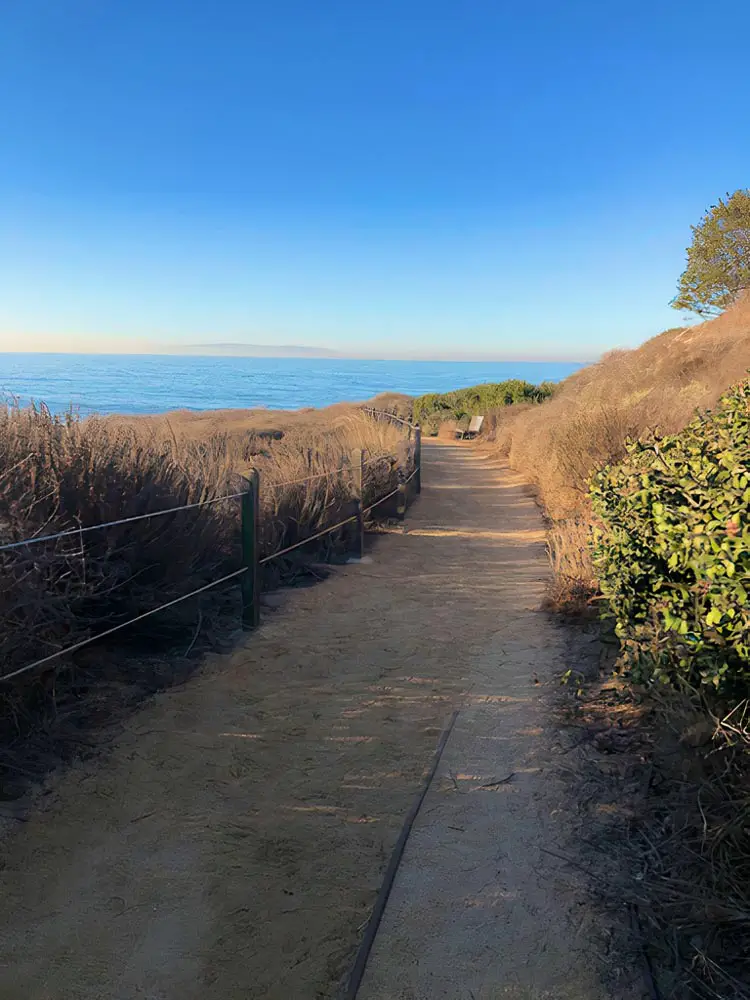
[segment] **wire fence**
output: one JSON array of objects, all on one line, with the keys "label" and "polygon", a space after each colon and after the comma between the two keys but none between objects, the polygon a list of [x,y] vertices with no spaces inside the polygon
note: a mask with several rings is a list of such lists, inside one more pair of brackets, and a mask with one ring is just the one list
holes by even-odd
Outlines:
[{"label": "wire fence", "polygon": [[[35,536],[17,541],[0,545],[0,552],[31,546],[35,544],[51,542],[63,538],[120,526],[168,515],[187,510],[204,508],[218,503],[242,498],[244,491],[188,504],[93,525],[76,527],[51,534]],[[265,487],[273,489],[301,485],[324,478],[331,478],[351,470],[350,464],[336,469],[314,474],[297,480],[267,483]],[[386,459],[391,456],[381,455],[365,461],[363,465],[367,466]]]},{"label": "wire fence", "polygon": [[[266,483],[267,488],[272,488],[287,487],[301,485],[324,478],[331,478],[351,470],[351,464],[346,464],[334,470],[325,471],[300,479],[288,481]],[[393,456],[382,454],[366,460],[362,463],[367,466],[390,459]]]},{"label": "wire fence", "polygon": [[0,545],[0,552],[14,550],[81,534],[130,524],[187,510],[197,510],[223,502],[241,500],[241,529],[244,566],[202,586],[125,621],[31,662],[0,676],[0,682],[9,682],[36,672],[90,645],[166,610],[233,580],[239,580],[242,588],[243,626],[251,629],[258,625],[260,614],[260,568],[352,523],[358,524],[353,555],[363,556],[365,516],[396,497],[395,517],[403,520],[409,503],[410,483],[417,494],[421,489],[421,428],[392,414],[370,408],[363,408],[367,413],[380,419],[389,419],[409,428],[409,438],[414,440],[414,467],[407,477],[398,469],[401,480],[396,487],[367,506],[362,507],[362,490],[365,468],[379,461],[393,460],[393,456],[382,455],[365,458],[362,452],[357,453],[352,462],[337,469],[286,482],[266,484],[271,488],[297,486],[349,471],[355,473],[352,500],[355,510],[353,514],[265,557],[259,559],[260,515],[260,480],[257,470],[252,470],[246,490],[198,502],[98,524],[78,527]]},{"label": "wire fence", "polygon": [[154,615],[233,579],[238,578],[248,571],[246,566],[188,593],[141,614],[131,619],[55,652],[0,677],[0,681],[9,681],[49,664],[65,656],[73,653],[91,644]]},{"label": "wire fence", "polygon": [[405,426],[411,431],[417,429],[419,425],[412,424],[411,422],[393,413],[370,407],[362,407],[363,412],[376,419],[380,419],[385,420]]},{"label": "wire fence", "polygon": [[26,547],[40,543],[54,541],[63,538],[115,527],[172,514],[187,510],[204,508],[220,502],[238,499],[244,495],[244,491],[198,502],[165,509],[93,525],[77,527],[46,535],[33,536],[27,539],[0,545],[0,552]]}]

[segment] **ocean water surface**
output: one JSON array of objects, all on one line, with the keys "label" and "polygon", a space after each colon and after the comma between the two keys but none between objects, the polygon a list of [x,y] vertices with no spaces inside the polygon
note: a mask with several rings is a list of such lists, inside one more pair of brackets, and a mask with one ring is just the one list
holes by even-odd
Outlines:
[{"label": "ocean water surface", "polygon": [[480,383],[519,378],[535,383],[546,380],[559,381],[582,366],[576,363],[544,362],[468,362],[400,361],[152,355],[99,355],[0,353],[0,389],[7,398],[46,403],[53,412],[60,414],[72,406],[82,414],[101,413],[153,414],[176,409],[194,410],[236,408],[293,409],[324,406],[343,401],[362,401],[386,390],[416,395],[428,392],[443,392]]}]

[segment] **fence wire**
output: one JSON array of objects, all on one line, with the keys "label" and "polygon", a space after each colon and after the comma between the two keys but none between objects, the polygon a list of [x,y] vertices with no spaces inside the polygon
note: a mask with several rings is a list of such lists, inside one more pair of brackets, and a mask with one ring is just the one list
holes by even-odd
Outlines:
[{"label": "fence wire", "polygon": [[55,652],[34,662],[0,677],[0,681],[6,682],[56,660],[64,655],[73,653],[90,644],[184,601],[188,599],[240,576],[248,571],[248,567],[244,567],[184,595],[139,615],[134,618],[81,641],[71,646]]},{"label": "fence wire", "polygon": [[62,538],[123,525],[176,513],[180,511],[207,507],[220,502],[241,498],[245,492],[241,492],[171,508],[94,525],[84,526],[68,529],[52,534],[40,536],[34,536],[28,539],[0,545],[0,552],[40,543],[52,541]]},{"label": "fence wire", "polygon": [[[101,530],[168,515],[182,511],[207,507],[217,503],[241,498],[245,491],[180,506],[115,520],[94,525],[75,527],[51,534],[38,536],[0,545],[0,552],[10,550],[94,531]],[[264,488],[275,488],[286,486],[299,485],[322,478],[331,477],[351,470],[352,465],[345,465],[335,470],[324,472],[293,481],[264,483]],[[366,461],[362,465],[367,466],[390,457],[386,455],[380,455]]]},{"label": "fence wire", "polygon": [[259,565],[264,565],[275,559],[280,557],[302,546],[336,530],[353,521],[357,520],[359,515],[355,514],[337,523],[299,541],[259,560]]},{"label": "fence wire", "polygon": [[[284,486],[290,486],[301,485],[317,479],[332,477],[348,471],[352,471],[353,467],[350,463],[335,470],[323,472],[299,479],[290,481],[274,482],[264,482],[264,488],[278,488]],[[389,459],[391,456],[384,454],[363,461],[363,467]]]},{"label": "fence wire", "polygon": [[[75,652],[91,644],[198,595],[239,577],[248,571],[249,567],[245,566],[214,581],[117,625],[0,676],[0,682],[8,682]],[[101,529],[118,526],[191,509],[205,507],[219,502],[240,499],[246,492],[241,492],[151,513],[90,526],[71,529],[45,536],[40,536],[0,546],[0,551],[8,550]],[[262,566],[357,520],[400,492],[419,471],[416,467],[403,483],[358,513],[259,560],[258,565]],[[313,475],[300,480],[285,483],[269,484],[274,486],[297,485],[350,470],[353,466],[347,465],[335,471]],[[408,422],[381,411],[373,411],[407,426],[412,427]],[[362,464],[369,465],[391,457],[386,455],[379,455]]]},{"label": "fence wire", "polygon": [[[244,567],[212,582],[139,615],[129,620],[63,649],[57,651],[0,677],[0,682],[7,682],[48,664],[65,655],[73,653],[90,644],[102,639],[149,617],[240,576],[248,571],[248,567]],[[300,541],[259,560],[259,566],[264,565],[284,555],[342,527],[349,523],[357,520],[359,515],[355,514]],[[364,515],[397,494],[402,487],[397,488],[379,499],[360,512]]]}]

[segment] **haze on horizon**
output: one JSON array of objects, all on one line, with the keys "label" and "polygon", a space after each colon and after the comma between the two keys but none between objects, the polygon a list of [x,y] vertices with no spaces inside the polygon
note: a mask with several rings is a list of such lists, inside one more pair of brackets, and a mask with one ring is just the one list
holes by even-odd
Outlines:
[{"label": "haze on horizon", "polygon": [[[718,0],[710,20],[733,27],[718,45],[707,45],[705,5],[638,0],[618,8],[592,0],[542,0],[531,9],[501,4],[459,5],[453,0],[314,5],[293,0],[264,5],[218,1],[133,0],[125,6],[28,0],[5,9],[0,47],[0,103],[4,121],[0,181],[0,350],[128,352],[234,342],[331,350],[340,356],[592,359],[613,346],[632,346],[681,320],[668,304],[683,264],[691,226],[719,194],[747,184],[750,138],[738,115],[747,92],[744,50],[750,11],[744,3]],[[709,122],[720,143],[691,141],[690,122]],[[686,53],[700,55],[686,72]]]},{"label": "haze on horizon", "polygon": [[263,344],[211,341],[199,344],[159,344],[148,341],[122,339],[114,342],[109,338],[89,339],[65,338],[34,338],[30,347],[16,346],[13,337],[0,337],[0,353],[28,353],[90,355],[96,354],[134,355],[301,358],[424,361],[480,361],[495,362],[512,361],[589,362],[596,360],[596,356],[586,356],[560,352],[537,357],[529,352],[463,350],[459,344],[452,349],[439,350],[384,348],[379,350],[375,344],[359,350],[345,346],[340,349],[322,347],[317,345]]}]

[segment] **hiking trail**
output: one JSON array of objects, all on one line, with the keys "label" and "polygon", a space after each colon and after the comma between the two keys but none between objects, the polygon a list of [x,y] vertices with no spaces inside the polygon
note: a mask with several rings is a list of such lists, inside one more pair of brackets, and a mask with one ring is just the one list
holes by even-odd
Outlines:
[{"label": "hiking trail", "polygon": [[63,769],[35,793],[22,822],[7,820],[3,829],[0,995],[6,1000],[326,1000],[340,996],[389,858],[447,718],[455,708],[460,713],[408,843],[361,987],[359,1000],[574,1000],[601,1000],[605,996],[586,935],[581,888],[553,855],[565,838],[565,794],[552,762],[555,734],[542,702],[543,687],[563,664],[563,634],[539,608],[548,573],[542,517],[520,479],[468,444],[424,442],[423,494],[409,511],[404,528],[376,537],[364,562],[335,568],[325,583],[277,594],[258,631],[244,638],[231,655],[212,655],[188,682],[154,696],[119,726],[98,756]]}]

